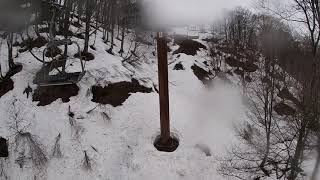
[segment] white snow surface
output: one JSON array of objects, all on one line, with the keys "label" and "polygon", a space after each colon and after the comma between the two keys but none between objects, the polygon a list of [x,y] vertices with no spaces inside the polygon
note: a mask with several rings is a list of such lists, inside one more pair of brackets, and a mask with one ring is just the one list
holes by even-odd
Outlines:
[{"label": "white snow surface", "polygon": [[[34,91],[37,86],[32,81],[36,73],[41,67],[41,63],[36,61],[28,52],[22,53],[14,61],[23,64],[23,70],[11,78],[14,80],[14,89],[0,98],[0,135],[10,140],[10,156],[5,161],[8,165],[4,168],[11,180],[32,180],[36,179],[61,180],[172,180],[180,179],[187,180],[213,180],[225,179],[216,173],[217,158],[224,155],[228,146],[232,144],[236,139],[233,132],[233,124],[246,119],[244,106],[242,102],[241,87],[235,83],[226,82],[217,77],[208,89],[197,79],[190,67],[195,63],[203,61],[206,54],[205,50],[200,51],[197,56],[189,56],[182,53],[180,59],[175,55],[169,55],[169,62],[176,61],[169,65],[170,116],[172,134],[179,138],[180,144],[176,152],[166,153],[157,151],[152,144],[159,131],[159,97],[155,91],[147,94],[141,93],[133,93],[121,106],[115,107],[108,105],[99,106],[89,114],[85,113],[98,105],[91,101],[92,97],[90,87],[98,83],[103,86],[111,82],[130,81],[131,77],[138,79],[140,83],[150,87],[157,83],[157,60],[151,53],[155,47],[144,47],[146,52],[145,57],[137,67],[121,63],[122,58],[117,54],[113,56],[104,51],[110,47],[101,41],[101,34],[97,34],[96,51],[90,50],[95,56],[95,60],[86,63],[87,73],[78,85],[80,89],[78,96],[71,97],[70,102],[64,104],[60,99],[46,106],[39,106],[29,98],[22,94],[29,82]],[[16,106],[21,110],[19,116],[29,125],[25,130],[36,136],[43,145],[49,159],[44,172],[40,173],[28,160],[23,170],[16,164],[17,154],[14,147],[14,132],[10,131],[9,124],[12,120],[12,103],[14,98],[18,99]],[[84,129],[79,139],[73,137],[68,115],[68,105],[75,114],[76,123]],[[50,157],[55,138],[61,132],[61,148],[64,157],[60,159]],[[92,162],[92,171],[87,171],[82,168],[85,150]],[[172,71],[174,65],[180,60],[186,69],[182,71]],[[209,148],[213,156],[208,156],[198,148],[200,144]],[[1,60],[7,57],[5,43],[1,49]],[[110,116],[110,121],[103,120],[102,111]],[[114,52],[118,52],[121,43],[117,40]],[[71,48],[70,55],[75,54],[75,48]],[[74,39],[82,44],[82,40]],[[130,44],[125,44],[127,50]],[[171,48],[176,50],[176,46]],[[96,148],[97,152],[92,148]]]}]

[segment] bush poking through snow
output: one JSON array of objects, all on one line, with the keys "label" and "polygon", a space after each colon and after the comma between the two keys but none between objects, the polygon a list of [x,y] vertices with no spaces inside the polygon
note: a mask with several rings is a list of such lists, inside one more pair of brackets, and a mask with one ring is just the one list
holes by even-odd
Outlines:
[{"label": "bush poking through snow", "polygon": [[105,112],[101,112],[101,116],[102,115],[104,121],[108,123],[112,122],[111,121],[111,119],[109,115]]},{"label": "bush poking through snow", "polygon": [[22,169],[24,165],[26,160],[31,160],[34,166],[40,169],[45,166],[48,160],[44,150],[42,146],[43,146],[37,138],[29,132],[25,130],[32,124],[25,120],[27,115],[27,114],[24,108],[25,106],[22,104],[17,104],[21,102],[14,98],[13,97],[12,108],[10,110],[11,115],[9,124],[9,128],[13,133],[14,135],[15,151],[19,153],[19,157],[16,160],[16,164],[17,162]]},{"label": "bush poking through snow", "polygon": [[92,165],[91,160],[88,155],[86,150],[85,152],[84,150],[84,157],[82,165],[83,169],[88,171],[92,170]]},{"label": "bush poking through snow", "polygon": [[0,159],[0,179],[4,180],[8,180],[9,178],[5,170],[5,166],[4,168],[5,164],[5,160],[4,159]]},{"label": "bush poking through snow", "polygon": [[20,168],[23,168],[25,164],[27,159],[29,159],[25,156],[25,152],[23,149],[23,151],[19,153],[19,155],[15,161],[15,163],[19,165]]},{"label": "bush poking through snow", "polygon": [[53,147],[51,157],[54,158],[61,158],[63,157],[62,152],[60,147],[60,143],[61,135],[60,132],[57,137],[55,139],[55,143]]},{"label": "bush poking through snow", "polygon": [[79,139],[81,135],[81,134],[84,130],[82,126],[77,123],[74,117],[75,117],[74,113],[71,111],[71,107],[69,106],[68,110],[69,122],[73,136],[75,139]]},{"label": "bush poking through snow", "polygon": [[42,147],[43,145],[39,142],[35,136],[31,135],[31,133],[27,132],[23,132],[25,133],[18,133],[15,138],[16,146],[19,148],[17,149],[22,149],[27,148],[27,149],[29,153],[29,157],[27,158],[30,158],[34,166],[40,169],[44,167],[46,164],[48,160],[47,156],[46,156],[45,152]]}]

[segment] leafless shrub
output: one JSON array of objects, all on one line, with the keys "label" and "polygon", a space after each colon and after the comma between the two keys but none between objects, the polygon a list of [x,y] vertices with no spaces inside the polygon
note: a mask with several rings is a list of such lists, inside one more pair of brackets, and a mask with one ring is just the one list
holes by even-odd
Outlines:
[{"label": "leafless shrub", "polygon": [[83,161],[82,166],[84,170],[88,170],[88,171],[92,170],[92,165],[91,160],[88,155],[86,150],[85,152],[84,150],[84,157]]},{"label": "leafless shrub", "polygon": [[31,135],[32,134],[28,132],[24,132],[16,135],[15,139],[16,145],[19,149],[23,149],[26,148],[28,152],[29,157],[33,164],[34,165],[39,168],[39,169],[44,167],[46,164],[48,160],[48,159],[45,153],[43,146],[35,136]]},{"label": "leafless shrub", "polygon": [[23,168],[25,164],[28,159],[25,155],[25,151],[21,151],[23,152],[20,152],[16,160],[15,159],[15,163],[17,163],[21,169],[22,168]]},{"label": "leafless shrub", "polygon": [[9,179],[9,175],[8,177],[6,170],[5,169],[5,159],[0,159],[0,179],[7,180]]},{"label": "leafless shrub", "polygon": [[22,103],[15,98],[14,99],[12,103],[12,109],[10,109],[10,116],[9,128],[14,135],[15,151],[18,152],[19,150],[19,156],[16,161],[22,169],[27,159],[29,161],[30,159],[34,166],[40,169],[42,169],[46,164],[48,160],[44,150],[43,146],[38,139],[38,138],[25,130],[32,124],[25,120],[27,114],[26,114],[23,103],[22,105],[18,103]]},{"label": "leafless shrub", "polygon": [[61,134],[59,133],[57,137],[55,139],[55,143],[53,147],[51,157],[56,158],[62,158],[62,156],[63,156],[61,151],[60,144]]}]

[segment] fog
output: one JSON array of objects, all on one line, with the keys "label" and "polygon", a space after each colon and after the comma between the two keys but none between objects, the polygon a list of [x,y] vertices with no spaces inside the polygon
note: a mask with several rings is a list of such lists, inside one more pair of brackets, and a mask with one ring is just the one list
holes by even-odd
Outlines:
[{"label": "fog", "polygon": [[210,24],[224,15],[229,10],[233,9],[239,6],[251,8],[253,0],[141,0],[144,14],[148,17],[147,21],[149,25],[163,28],[163,27],[184,25],[188,24]]}]

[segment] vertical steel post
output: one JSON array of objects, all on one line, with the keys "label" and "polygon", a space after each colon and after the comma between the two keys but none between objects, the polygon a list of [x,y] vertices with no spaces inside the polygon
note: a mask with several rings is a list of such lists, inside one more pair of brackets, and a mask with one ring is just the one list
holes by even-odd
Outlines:
[{"label": "vertical steel post", "polygon": [[169,104],[169,100],[168,79],[168,65],[167,46],[167,42],[164,33],[158,32],[157,35],[157,42],[158,64],[158,71],[159,87],[159,91],[160,113],[160,125],[161,129],[160,142],[163,146],[169,143],[170,139],[170,135]]}]

